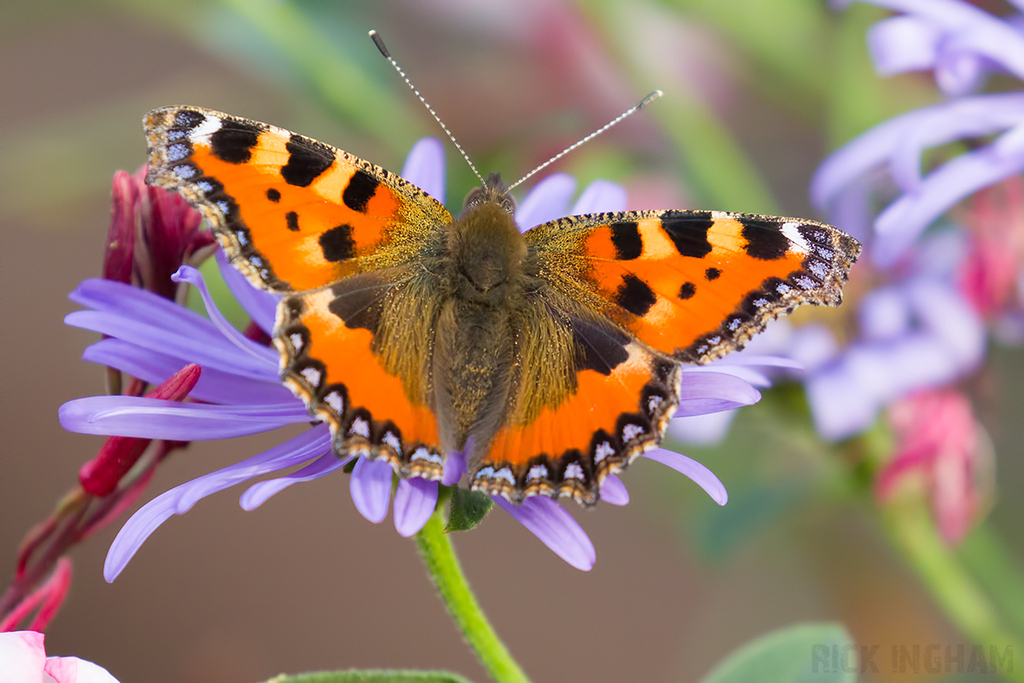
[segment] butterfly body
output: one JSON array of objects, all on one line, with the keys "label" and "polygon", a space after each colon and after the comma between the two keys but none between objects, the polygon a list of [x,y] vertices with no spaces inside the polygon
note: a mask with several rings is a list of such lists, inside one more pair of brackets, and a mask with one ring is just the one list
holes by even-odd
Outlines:
[{"label": "butterfly body", "polygon": [[471,487],[518,503],[532,495],[569,496],[586,505],[598,501],[601,481],[659,442],[679,403],[684,364],[708,362],[739,348],[771,319],[803,303],[836,305],[860,244],[834,228],[814,221],[711,211],[641,211],[565,217],[521,233],[514,219],[514,202],[496,174],[471,193],[457,219],[429,195],[394,174],[332,147],[275,127],[195,107],[170,107],[151,111],[144,121],[151,153],[148,182],[182,192],[206,217],[232,263],[255,285],[282,294],[273,336],[281,357],[281,380],[306,402],[311,415],[330,424],[335,453],[388,460],[399,475],[441,479],[446,457],[466,449]]},{"label": "butterfly body", "polygon": [[528,247],[513,218],[513,203],[496,174],[481,191],[471,193],[459,218],[448,226],[446,249],[438,265],[440,273],[437,295],[442,301],[433,339],[433,359],[430,378],[433,391],[432,407],[437,416],[441,452],[463,451],[472,436],[472,444],[485,448],[503,423],[514,375],[516,326],[522,323],[518,314],[525,304],[527,278],[524,267]]}]

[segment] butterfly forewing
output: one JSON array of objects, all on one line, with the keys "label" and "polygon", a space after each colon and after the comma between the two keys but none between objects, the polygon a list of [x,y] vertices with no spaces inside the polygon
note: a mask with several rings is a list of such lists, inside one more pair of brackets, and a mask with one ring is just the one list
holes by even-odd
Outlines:
[{"label": "butterfly forewing", "polygon": [[536,227],[527,234],[553,286],[566,287],[578,298],[594,306],[646,344],[683,362],[704,363],[737,349],[775,317],[803,303],[838,305],[850,267],[859,253],[861,245],[845,234],[825,224],[799,219],[709,211],[647,211],[569,217]]},{"label": "butterfly forewing", "polygon": [[[451,216],[438,201],[396,175],[335,148],[276,127],[196,107],[170,107],[151,111],[144,120],[150,151],[149,183],[179,191],[205,214],[233,264],[258,286],[277,291],[300,291],[326,286],[349,274],[415,257],[416,244],[408,238],[451,221]],[[397,228],[403,239],[391,240]]]}]

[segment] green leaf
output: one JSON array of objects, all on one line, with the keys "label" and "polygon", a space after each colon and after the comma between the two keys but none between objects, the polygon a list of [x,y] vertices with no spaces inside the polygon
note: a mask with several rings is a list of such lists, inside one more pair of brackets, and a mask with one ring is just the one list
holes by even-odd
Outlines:
[{"label": "green leaf", "polygon": [[482,493],[461,488],[456,486],[452,490],[448,521],[443,532],[462,531],[471,530],[479,524],[491,509],[493,502],[489,497]]},{"label": "green leaf", "polygon": [[750,681],[761,683],[854,683],[859,665],[858,651],[849,634],[840,623],[805,623],[781,629],[761,636],[740,647],[721,662],[703,679],[702,683],[746,683]]},{"label": "green leaf", "polygon": [[316,672],[293,675],[292,676],[283,674],[270,679],[264,683],[472,683],[467,679],[455,673],[439,671],[386,670],[349,670],[334,672]]}]

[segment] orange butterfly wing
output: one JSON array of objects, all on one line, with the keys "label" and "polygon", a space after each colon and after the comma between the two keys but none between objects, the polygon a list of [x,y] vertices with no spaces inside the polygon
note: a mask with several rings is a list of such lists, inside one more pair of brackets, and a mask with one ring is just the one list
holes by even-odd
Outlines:
[{"label": "orange butterfly wing", "polygon": [[839,305],[849,269],[861,251],[858,242],[830,225],[801,219],[710,211],[669,211],[618,213],[566,218],[534,228],[526,236],[542,255],[564,265],[579,282],[579,295],[649,346],[684,362],[704,363],[736,350],[772,319],[804,303]]},{"label": "orange butterfly wing", "polygon": [[[425,384],[415,380],[426,376],[429,336],[415,337],[425,324],[414,325],[430,307],[417,305],[406,294],[428,277],[418,265],[425,255],[437,252],[443,229],[453,219],[444,207],[426,193],[396,175],[335,148],[276,127],[196,107],[170,107],[152,111],[143,119],[150,148],[150,169],[146,182],[180,192],[204,214],[232,263],[257,286],[283,293],[273,339],[281,354],[283,382],[305,401],[311,414],[331,425],[335,451],[389,459],[401,474],[440,479],[442,462],[437,446],[436,418],[428,406]],[[389,316],[380,315],[387,299]]]},{"label": "orange butterfly wing", "polygon": [[[535,259],[533,275],[547,285],[538,290],[538,297],[551,300],[551,319],[567,321],[576,347],[569,370],[576,376],[573,388],[540,411],[514,411],[472,474],[474,488],[517,500],[526,495],[570,496],[587,505],[597,501],[601,480],[624,467],[660,440],[678,404],[681,363],[706,363],[739,348],[771,319],[803,303],[838,305],[849,269],[861,250],[859,243],[829,225],[804,220],[718,212],[686,211],[650,211],[569,217],[536,227],[525,234]],[[537,383],[526,381],[517,386],[519,406]],[[519,358],[520,365],[536,364],[535,358]]]},{"label": "orange butterfly wing", "polygon": [[151,111],[144,120],[150,151],[150,169],[146,182],[180,192],[203,212],[232,263],[258,286],[280,292],[306,290],[328,285],[349,274],[360,271],[413,258],[415,253],[398,242],[425,229],[446,225],[453,219],[443,206],[420,189],[384,169],[322,143],[273,126],[194,107],[170,107]]},{"label": "orange butterfly wing", "polygon": [[428,405],[426,382],[429,368],[428,345],[385,344],[384,340],[395,334],[395,305],[407,310],[397,334],[408,333],[407,325],[414,329],[430,325],[431,305],[416,305],[409,296],[417,272],[403,274],[375,272],[348,277],[331,287],[286,296],[280,305],[274,341],[283,356],[283,381],[297,394],[307,399],[311,414],[331,425],[335,452],[389,460],[401,475],[440,479],[444,463],[439,451],[436,417]]}]

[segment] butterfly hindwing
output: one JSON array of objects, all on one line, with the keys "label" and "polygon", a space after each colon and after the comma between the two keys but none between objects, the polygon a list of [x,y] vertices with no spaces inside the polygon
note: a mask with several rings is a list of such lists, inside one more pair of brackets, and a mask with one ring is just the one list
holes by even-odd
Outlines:
[{"label": "butterfly hindwing", "polygon": [[[386,170],[330,146],[280,128],[196,107],[170,107],[151,111],[144,120],[150,151],[149,183],[179,191],[205,215],[233,264],[258,286],[276,291],[302,291],[327,285],[346,275],[415,256],[406,239],[431,226],[442,226],[452,220],[446,209],[423,191]],[[401,227],[403,243],[393,241],[395,227]]]},{"label": "butterfly hindwing", "polygon": [[541,325],[561,329],[562,334],[531,334],[557,341],[520,346],[517,362],[521,369],[506,421],[471,474],[473,488],[518,502],[531,494],[573,498],[589,506],[598,501],[600,484],[608,474],[618,472],[643,451],[656,445],[677,407],[681,372],[680,363],[642,344],[605,319],[572,306],[557,306],[566,303],[560,292],[538,291],[539,305],[556,307]]},{"label": "butterfly hindwing", "polygon": [[282,355],[282,381],[306,401],[312,415],[330,424],[336,453],[355,454],[390,461],[400,475],[440,479],[443,463],[439,449],[435,413],[430,409],[426,379],[429,375],[428,344],[416,342],[412,335],[431,325],[434,314],[428,301],[421,306],[413,297],[419,272],[373,271],[348,277],[329,287],[285,296],[280,305],[274,341]]},{"label": "butterfly hindwing", "polygon": [[556,273],[551,279],[556,285],[567,281],[574,297],[596,308],[648,345],[683,362],[706,363],[739,348],[773,318],[803,303],[838,305],[849,269],[860,251],[859,243],[829,225],[806,220],[713,211],[647,211],[569,217],[536,227],[527,233],[527,240]]}]

